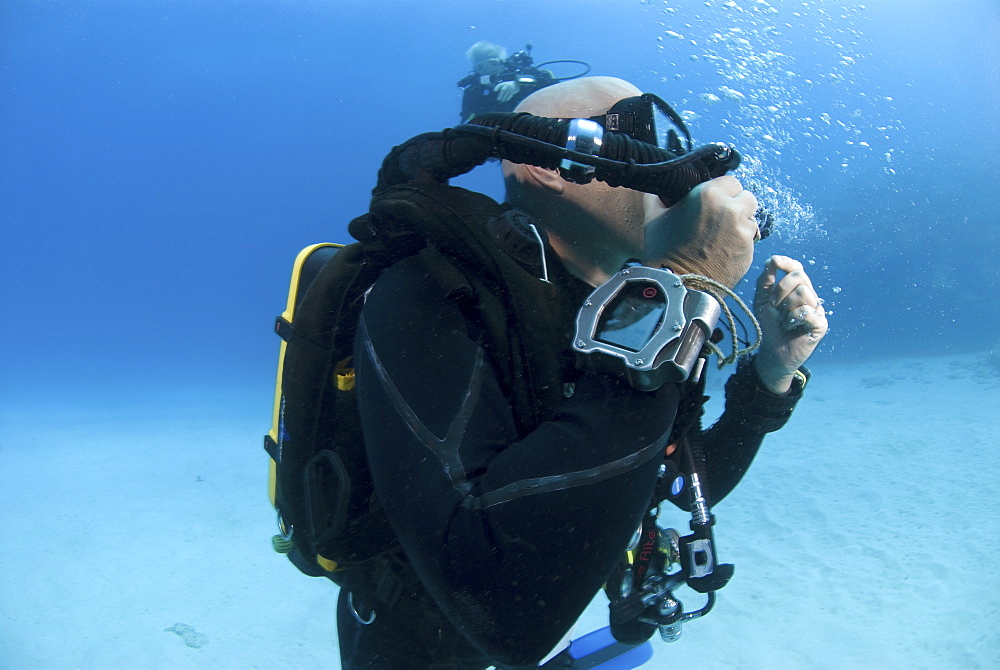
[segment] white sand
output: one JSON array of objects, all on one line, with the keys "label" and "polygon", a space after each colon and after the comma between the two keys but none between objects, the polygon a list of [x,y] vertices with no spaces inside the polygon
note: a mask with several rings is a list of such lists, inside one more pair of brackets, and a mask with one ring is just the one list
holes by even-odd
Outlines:
[{"label": "white sand", "polygon": [[[682,640],[670,646],[655,639],[656,657],[645,668],[764,668],[1000,668],[1000,478],[1000,383],[971,356],[847,366],[817,365],[813,384],[789,426],[769,439],[744,483],[717,508],[720,559],[737,564],[736,575],[709,616],[688,624]],[[259,441],[268,424],[268,388],[254,393],[226,391],[128,398],[116,408],[99,405],[100,394],[73,399],[56,393],[63,405],[6,399],[2,412],[0,511],[4,539],[0,556],[0,668],[338,668],[334,610],[336,586],[302,576],[269,548],[274,519],[266,497],[266,458]],[[603,597],[585,614],[580,633],[607,623]]]}]

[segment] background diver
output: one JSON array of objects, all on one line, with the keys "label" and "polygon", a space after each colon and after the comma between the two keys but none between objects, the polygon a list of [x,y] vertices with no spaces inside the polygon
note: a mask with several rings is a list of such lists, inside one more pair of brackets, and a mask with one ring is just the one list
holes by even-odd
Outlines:
[{"label": "background diver", "polygon": [[[489,112],[510,112],[531,93],[558,82],[581,77],[589,72],[590,66],[582,61],[570,60],[547,61],[535,67],[531,53],[532,45],[528,45],[508,58],[505,47],[486,41],[478,41],[470,47],[466,55],[472,66],[472,72],[458,82],[458,86],[463,89],[461,117],[465,123],[477,115]],[[585,66],[584,71],[568,77],[557,77],[543,66],[558,63],[571,63]]]}]

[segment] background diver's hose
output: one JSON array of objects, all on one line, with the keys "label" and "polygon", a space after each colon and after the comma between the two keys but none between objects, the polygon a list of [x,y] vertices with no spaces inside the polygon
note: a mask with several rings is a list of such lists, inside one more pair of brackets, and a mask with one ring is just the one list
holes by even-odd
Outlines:
[{"label": "background diver's hose", "polygon": [[562,77],[557,77],[553,76],[556,82],[568,81],[574,79],[580,78],[588,74],[592,69],[590,64],[584,61],[575,59],[558,59],[543,62],[534,67],[539,70],[548,65],[559,64],[567,64],[565,63],[583,65],[585,69],[580,73]]},{"label": "background diver's hose", "polygon": [[525,114],[492,113],[478,116],[470,123],[435,133],[422,134],[394,148],[384,161],[379,173],[377,191],[425,176],[443,183],[467,172],[492,157],[556,170],[565,158],[595,167],[594,178],[613,186],[620,186],[658,195],[667,207],[674,204],[698,184],[726,173],[740,165],[740,155],[730,146],[719,144],[709,144],[687,153],[676,153],[634,139],[623,133],[605,132],[599,155],[593,156],[565,149],[569,121]]}]

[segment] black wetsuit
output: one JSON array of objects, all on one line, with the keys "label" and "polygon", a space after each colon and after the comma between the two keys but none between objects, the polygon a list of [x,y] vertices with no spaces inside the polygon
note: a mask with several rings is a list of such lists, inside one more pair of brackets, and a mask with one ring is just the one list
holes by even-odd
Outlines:
[{"label": "black wetsuit", "polygon": [[[358,330],[355,357],[362,422],[377,493],[400,540],[405,586],[394,593],[390,607],[372,596],[375,585],[353,588],[345,584],[339,605],[338,623],[343,669],[476,668],[534,665],[557,644],[611,574],[648,507],[678,404],[678,385],[668,383],[656,392],[638,392],[620,379],[586,372],[552,417],[527,435],[518,435],[509,402],[502,391],[498,373],[479,342],[481,332],[452,300],[447,300],[417,261],[410,257],[386,271],[369,294]],[[726,415],[696,438],[704,444],[713,503],[727,494],[746,471],[766,432],[779,428],[788,418],[798,397],[778,397],[761,388],[748,364],[728,382]],[[576,305],[591,290],[581,282],[562,275]],[[351,609],[366,617],[374,608],[376,620],[361,626]]]},{"label": "black wetsuit", "polygon": [[[508,64],[504,71],[498,75],[484,76],[472,73],[458,82],[459,87],[464,88],[461,115],[462,121],[467,121],[477,115],[492,112],[510,112],[530,94],[557,81],[551,72],[530,66],[516,67]],[[520,90],[509,99],[503,102],[499,101],[495,86],[506,81],[517,81]]]}]

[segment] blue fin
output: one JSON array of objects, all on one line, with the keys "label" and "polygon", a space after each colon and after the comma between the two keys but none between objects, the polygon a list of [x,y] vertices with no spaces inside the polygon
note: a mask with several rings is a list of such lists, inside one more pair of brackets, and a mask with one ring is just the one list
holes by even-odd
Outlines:
[{"label": "blue fin", "polygon": [[608,626],[573,640],[569,649],[569,653],[575,661],[572,670],[631,670],[640,666],[653,657],[653,647],[648,641],[637,646],[623,644],[614,639]]}]

